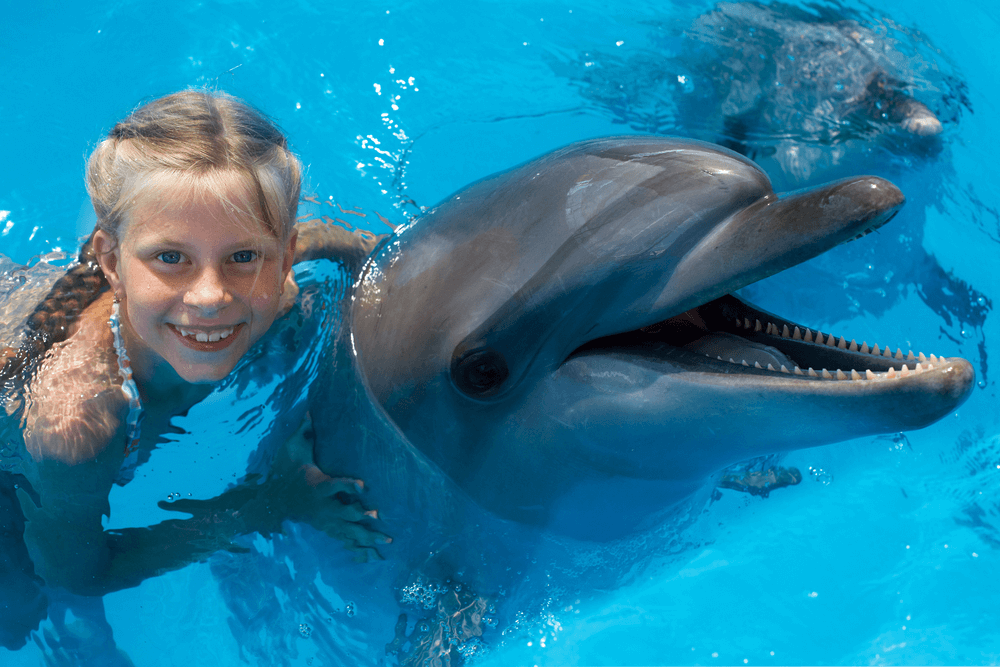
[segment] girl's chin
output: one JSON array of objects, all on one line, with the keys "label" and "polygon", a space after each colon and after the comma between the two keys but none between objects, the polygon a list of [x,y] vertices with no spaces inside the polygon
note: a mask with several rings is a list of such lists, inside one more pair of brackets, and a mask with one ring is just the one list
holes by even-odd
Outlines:
[{"label": "girl's chin", "polygon": [[225,378],[229,373],[228,371],[223,373],[179,373],[180,377],[186,382],[190,384],[213,384],[218,382]]},{"label": "girl's chin", "polygon": [[211,364],[172,363],[171,365],[175,373],[184,381],[191,384],[208,384],[218,382],[226,377],[236,365],[239,360],[239,355],[235,359],[227,360]]}]

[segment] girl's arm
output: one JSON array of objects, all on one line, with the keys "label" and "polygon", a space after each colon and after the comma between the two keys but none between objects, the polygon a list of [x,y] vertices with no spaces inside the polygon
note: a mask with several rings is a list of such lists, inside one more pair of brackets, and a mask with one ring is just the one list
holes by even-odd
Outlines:
[{"label": "girl's arm", "polygon": [[371,524],[378,519],[377,511],[367,509],[360,500],[365,487],[359,479],[329,477],[316,467],[312,459],[313,437],[311,420],[308,414],[297,430],[277,452],[267,477],[259,485],[256,479],[248,478],[246,483],[209,500],[178,499],[171,502],[162,501],[158,504],[161,509],[192,514],[196,522],[210,524],[236,522],[240,533],[258,532],[265,535],[281,532],[284,520],[306,523],[343,543],[346,548],[354,552],[356,563],[382,559],[377,547],[392,542],[390,538],[374,529]]},{"label": "girl's arm", "polygon": [[[143,580],[201,561],[220,550],[245,551],[233,542],[236,536],[258,532],[265,535],[281,532],[284,519],[306,522],[343,542],[361,562],[380,557],[375,547],[390,540],[367,525],[378,515],[365,509],[357,499],[362,486],[356,480],[328,478],[310,464],[297,460],[308,447],[305,423],[277,454],[273,469],[262,484],[253,478],[211,500],[180,500],[160,503],[161,508],[192,514],[191,518],[165,521],[149,527],[105,531],[100,518],[109,512],[108,495],[123,457],[108,445],[95,458],[70,464],[45,459],[34,465],[32,489],[17,489],[26,520],[25,541],[37,573],[49,584],[83,595],[99,595],[139,585]],[[114,442],[124,442],[124,433],[117,433]]]},{"label": "girl's arm", "polygon": [[127,403],[122,393],[107,319],[110,313],[110,297],[90,305],[67,340],[52,347],[25,392],[23,431],[25,446],[31,457],[23,470],[30,487],[18,489],[18,496],[25,519],[24,540],[36,571],[48,584],[83,594],[100,594],[136,585],[144,579],[202,559],[220,549],[233,548],[232,537],[256,528],[225,514],[202,520],[168,522],[154,529],[135,529],[113,532],[103,530],[102,517],[110,512],[108,497],[125,457]]},{"label": "girl's arm", "polygon": [[108,496],[124,460],[126,402],[122,394],[110,334],[106,322],[110,309],[100,301],[88,309],[69,338],[50,349],[26,391],[23,434],[26,448],[31,457],[24,472],[30,487],[17,489],[25,521],[24,539],[36,571],[48,584],[84,594],[99,594],[139,584],[144,579],[200,559],[230,545],[240,526],[235,522],[176,522],[154,532],[123,531],[116,533],[103,530],[102,517],[110,512]]}]

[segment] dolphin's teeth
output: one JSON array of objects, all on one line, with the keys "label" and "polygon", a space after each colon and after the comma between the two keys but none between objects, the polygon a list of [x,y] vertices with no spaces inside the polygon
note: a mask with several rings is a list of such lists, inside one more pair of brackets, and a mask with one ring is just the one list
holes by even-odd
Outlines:
[{"label": "dolphin's teeth", "polygon": [[915,372],[917,373],[921,373],[925,370],[924,369],[920,363],[918,362],[915,367]]},{"label": "dolphin's teeth", "polygon": [[744,318],[744,327],[745,329],[749,329],[750,327],[750,323],[748,319],[746,318]]},{"label": "dolphin's teeth", "polygon": [[846,350],[848,346],[847,345],[845,337],[842,336],[839,341],[837,345],[838,348]]},{"label": "dolphin's teeth", "polygon": [[740,318],[736,318],[736,327],[739,328],[737,329],[742,328],[742,320],[741,322]]},{"label": "dolphin's teeth", "polygon": [[718,361],[719,360],[723,360],[724,359],[720,356],[717,356]]},{"label": "dolphin's teeth", "polygon": [[762,368],[759,362],[757,361],[755,361],[754,367],[757,369],[762,369]]},{"label": "dolphin's teeth", "polygon": [[939,359],[943,360],[943,357],[936,357],[936,355],[932,354],[930,356],[930,361],[936,364]]},{"label": "dolphin's teeth", "polygon": [[769,321],[764,329],[764,330],[766,334],[770,335],[771,333],[771,329],[772,325]]},{"label": "dolphin's teeth", "polygon": [[821,374],[824,379],[832,379],[833,376],[825,369],[826,368],[822,369]]},{"label": "dolphin's teeth", "polygon": [[866,369],[866,379],[871,380],[875,379],[876,377],[875,373],[873,373],[870,369]]},{"label": "dolphin's teeth", "polygon": [[927,361],[927,359],[924,353],[920,352],[918,358],[921,362]]},{"label": "dolphin's teeth", "polygon": [[853,352],[857,352],[859,349],[855,339],[852,339],[851,344],[850,342],[849,350]]},{"label": "dolphin's teeth", "polygon": [[787,325],[783,325],[782,333],[782,337],[787,338],[789,338],[791,334],[790,333],[789,327]]},{"label": "dolphin's teeth", "polygon": [[749,367],[749,365],[745,359],[742,361],[742,365]]},{"label": "dolphin's teeth", "polygon": [[877,344],[872,348],[871,353],[876,356],[880,356],[881,352]]},{"label": "dolphin's teeth", "polygon": [[826,345],[832,347],[836,347],[836,341],[833,335],[832,334],[828,334]]},{"label": "dolphin's teeth", "polygon": [[891,359],[892,358],[892,354],[890,350],[887,345],[887,347],[885,347],[883,353],[883,357]]},{"label": "dolphin's teeth", "polygon": [[851,371],[851,379],[854,380],[859,380],[862,378],[861,377],[854,368]]},{"label": "dolphin's teeth", "polygon": [[818,377],[818,375],[815,370],[811,367],[809,367],[808,372],[809,375],[813,377]]},{"label": "dolphin's teeth", "polygon": [[926,369],[929,370],[933,370],[935,366],[929,363],[926,365]]},{"label": "dolphin's teeth", "polygon": [[896,376],[896,372],[894,368],[890,367],[886,373],[886,377],[889,378],[895,378]]},{"label": "dolphin's teeth", "polygon": [[912,361],[916,359],[911,349],[907,354],[906,358],[907,360]]},{"label": "dolphin's teeth", "polygon": [[729,362],[735,364],[739,362],[736,362],[734,358],[730,357]]},{"label": "dolphin's teeth", "polygon": [[781,371],[782,372],[787,374],[789,371],[785,365],[783,364],[782,364],[780,369]]},{"label": "dolphin's teeth", "polygon": [[793,373],[797,375],[802,375],[804,374],[801,368],[797,366],[795,366],[793,370]]},{"label": "dolphin's teeth", "polygon": [[836,373],[836,378],[839,380],[845,380],[847,377],[842,370],[838,369]]},{"label": "dolphin's teeth", "polygon": [[908,376],[910,371],[909,370],[906,364],[903,364],[902,368],[900,372],[900,377],[904,377]]},{"label": "dolphin's teeth", "polygon": [[768,363],[767,368],[770,371],[774,371],[776,370],[771,363]]},{"label": "dolphin's teeth", "polygon": [[758,318],[755,322],[754,330],[755,332],[759,332],[762,330],[762,326],[760,321]]},{"label": "dolphin's teeth", "polygon": [[904,358],[902,354],[901,349],[897,347],[896,355],[893,357],[897,360],[903,360]]},{"label": "dolphin's teeth", "polygon": [[862,346],[860,349],[861,352],[865,354],[869,354],[870,353],[870,349],[868,347],[866,342],[863,342]]},{"label": "dolphin's teeth", "polygon": [[794,329],[792,338],[796,340],[801,340],[802,338],[801,330],[797,326]]},{"label": "dolphin's teeth", "polygon": [[804,341],[809,343],[813,342],[813,338],[811,330],[807,328],[804,337]]}]

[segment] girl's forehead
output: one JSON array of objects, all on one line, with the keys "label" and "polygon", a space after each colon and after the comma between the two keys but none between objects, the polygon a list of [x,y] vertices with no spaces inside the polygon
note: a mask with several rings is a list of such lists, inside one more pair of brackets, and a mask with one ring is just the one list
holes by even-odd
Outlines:
[{"label": "girl's forehead", "polygon": [[235,235],[251,237],[274,236],[261,219],[249,187],[233,177],[230,181],[202,182],[173,182],[169,179],[157,179],[136,193],[129,211],[125,217],[121,237],[154,234],[169,235],[188,232],[202,232],[206,226]]}]

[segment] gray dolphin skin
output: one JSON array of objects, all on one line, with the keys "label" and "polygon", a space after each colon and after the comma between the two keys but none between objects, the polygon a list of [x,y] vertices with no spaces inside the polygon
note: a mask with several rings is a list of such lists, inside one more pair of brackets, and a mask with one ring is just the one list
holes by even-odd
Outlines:
[{"label": "gray dolphin skin", "polygon": [[[759,455],[803,448],[869,435],[922,428],[948,414],[969,397],[975,372],[965,359],[910,354],[819,332],[756,308],[733,295],[738,289],[878,229],[895,215],[905,201],[897,187],[877,177],[851,178],[777,197],[764,173],[750,161],[724,148],[696,141],[653,137],[623,137],[580,142],[468,187],[385,239],[367,259],[351,292],[334,372],[354,379],[359,393],[347,398],[329,388],[317,412],[317,462],[330,473],[356,475],[370,484],[389,532],[406,529],[392,516],[415,516],[413,507],[443,507],[433,494],[469,497],[487,513],[550,533],[591,540],[610,540],[647,527],[726,467]],[[360,447],[344,446],[344,437],[363,414],[370,421]],[[407,489],[400,501],[386,488]],[[377,428],[394,435],[377,438]]]}]

